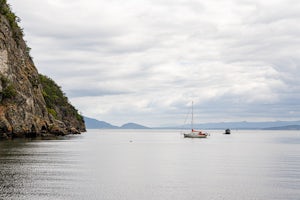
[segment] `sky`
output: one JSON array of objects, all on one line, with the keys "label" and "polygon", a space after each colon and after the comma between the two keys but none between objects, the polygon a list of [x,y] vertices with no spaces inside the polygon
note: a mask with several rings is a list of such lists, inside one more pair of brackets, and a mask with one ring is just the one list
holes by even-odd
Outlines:
[{"label": "sky", "polygon": [[20,25],[23,29],[28,46],[32,48],[31,55],[39,72],[50,77],[60,85],[72,104],[84,115],[116,125],[133,122],[153,127],[183,124],[193,102],[196,123],[210,122],[300,120],[300,1],[294,0],[119,0],[7,0],[13,10],[21,19]]}]

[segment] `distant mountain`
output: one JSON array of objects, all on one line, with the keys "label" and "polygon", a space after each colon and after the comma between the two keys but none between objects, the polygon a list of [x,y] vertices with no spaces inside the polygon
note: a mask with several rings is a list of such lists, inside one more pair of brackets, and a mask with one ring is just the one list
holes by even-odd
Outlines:
[{"label": "distant mountain", "polygon": [[[262,129],[279,127],[286,128],[292,128],[288,126],[300,126],[300,121],[281,121],[261,122],[251,122],[244,121],[240,122],[230,122],[210,123],[196,124],[195,123],[194,128],[205,129],[228,129],[226,128],[235,129]],[[189,125],[185,125],[184,128],[188,128],[191,126]]]},{"label": "distant mountain", "polygon": [[87,129],[149,129],[148,127],[134,123],[128,123],[121,126],[121,127],[110,124],[104,121],[99,121],[99,120],[87,117],[84,117],[85,123]]},{"label": "distant mountain", "polygon": [[[194,124],[194,128],[197,129],[224,129],[224,130],[228,128],[231,129],[242,129],[249,130],[253,129],[276,130],[300,130],[300,121],[282,121],[260,122],[252,122],[242,121],[240,122],[228,122],[212,123]],[[87,129],[149,129],[149,127],[134,123],[128,123],[121,126],[116,126],[111,124],[104,121],[100,121],[92,118],[86,117],[84,117],[85,123]],[[155,129],[180,129],[185,128],[190,129],[190,124],[179,127],[180,126],[166,127],[155,127]]]},{"label": "distant mountain", "polygon": [[123,125],[119,128],[124,129],[148,129],[150,128],[134,123],[128,123]]},{"label": "distant mountain", "polygon": [[274,127],[264,128],[264,130],[300,130],[300,125],[289,125],[287,126]]},{"label": "distant mountain", "polygon": [[106,122],[97,120],[92,118],[86,117],[84,117],[85,124],[88,129],[114,129],[119,128],[119,127],[112,125]]}]

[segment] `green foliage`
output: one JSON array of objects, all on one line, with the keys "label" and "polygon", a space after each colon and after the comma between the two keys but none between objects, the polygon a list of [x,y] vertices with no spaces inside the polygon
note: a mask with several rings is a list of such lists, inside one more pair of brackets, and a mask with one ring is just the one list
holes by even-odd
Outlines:
[{"label": "green foliage", "polygon": [[6,0],[0,0],[0,13],[2,14],[6,14],[4,13],[8,12],[8,8],[6,7],[8,7],[7,2]]},{"label": "green foliage", "polygon": [[30,55],[31,48],[27,46],[26,49],[27,56],[28,55]]},{"label": "green foliage", "polygon": [[8,85],[7,87],[2,90],[2,91],[3,98],[11,98],[15,97],[17,93],[16,92],[15,88],[11,85]]},{"label": "green foliage", "polygon": [[48,113],[49,113],[55,118],[57,119],[57,113],[54,109],[48,108],[47,107]]},{"label": "green foliage", "polygon": [[39,75],[40,82],[42,85],[43,91],[43,95],[46,102],[47,107],[53,109],[57,105],[65,106],[68,102],[68,100],[65,96],[61,89],[52,79],[48,77],[43,75]]},{"label": "green foliage", "polygon": [[83,118],[78,112],[68,101],[68,99],[62,91],[60,86],[59,86],[50,78],[46,76],[40,74],[39,77],[40,82],[42,85],[42,93],[45,100],[48,111],[48,112],[56,118],[58,117],[57,109],[59,108],[60,112],[65,116],[75,116],[78,121],[83,121]]},{"label": "green foliage", "polygon": [[20,28],[18,24],[19,22],[20,24],[21,19],[14,14],[11,9],[9,3],[8,5],[6,0],[0,0],[0,14],[4,15],[8,21],[11,28],[12,29],[13,37],[18,45],[20,44],[20,41],[23,37],[24,36],[23,29]]},{"label": "green foliage", "polygon": [[17,93],[14,87],[8,79],[2,75],[0,76],[0,80],[2,87],[2,91],[0,91],[0,95],[2,96],[2,100],[5,99],[10,99],[16,96]]},{"label": "green foliage", "polygon": [[20,18],[15,15],[11,10],[10,5],[7,4],[6,0],[0,0],[0,13],[6,17],[10,24],[12,28],[20,29],[19,28],[19,27],[17,23],[21,21]]}]

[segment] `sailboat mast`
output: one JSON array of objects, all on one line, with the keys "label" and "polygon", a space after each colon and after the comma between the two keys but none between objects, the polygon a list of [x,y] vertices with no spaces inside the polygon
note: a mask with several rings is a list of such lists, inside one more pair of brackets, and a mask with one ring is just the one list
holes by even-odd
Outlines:
[{"label": "sailboat mast", "polygon": [[192,102],[192,116],[191,127],[193,131],[193,100]]}]

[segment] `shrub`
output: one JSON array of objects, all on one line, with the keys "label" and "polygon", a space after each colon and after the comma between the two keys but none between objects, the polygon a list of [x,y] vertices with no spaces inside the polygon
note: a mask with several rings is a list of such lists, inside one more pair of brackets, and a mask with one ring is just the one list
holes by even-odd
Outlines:
[{"label": "shrub", "polygon": [[48,113],[50,113],[56,120],[57,118],[57,113],[54,109],[48,108],[47,107]]},{"label": "shrub", "polygon": [[50,78],[44,75],[39,74],[39,79],[42,86],[42,93],[46,103],[46,106],[48,110],[48,112],[56,118],[58,117],[58,113],[56,112],[60,112],[63,116],[74,116],[79,121],[83,121],[83,117],[78,113],[78,110],[68,102],[68,99],[62,91],[60,86],[59,86]]},{"label": "shrub", "polygon": [[11,99],[16,96],[17,93],[14,87],[10,81],[5,77],[2,75],[0,76],[0,80],[2,87],[2,91],[0,91],[0,95],[2,96],[2,100],[5,99]]},{"label": "shrub", "polygon": [[3,89],[2,92],[2,98],[4,99],[8,99],[8,98],[10,99],[16,96],[17,93],[15,89],[12,85],[9,85]]},{"label": "shrub", "polygon": [[11,9],[9,3],[8,5],[6,0],[0,0],[0,14],[4,15],[8,21],[12,30],[13,36],[18,46],[20,43],[20,41],[23,37],[24,36],[23,29],[20,28],[18,24],[21,20],[21,19],[14,14]]}]

